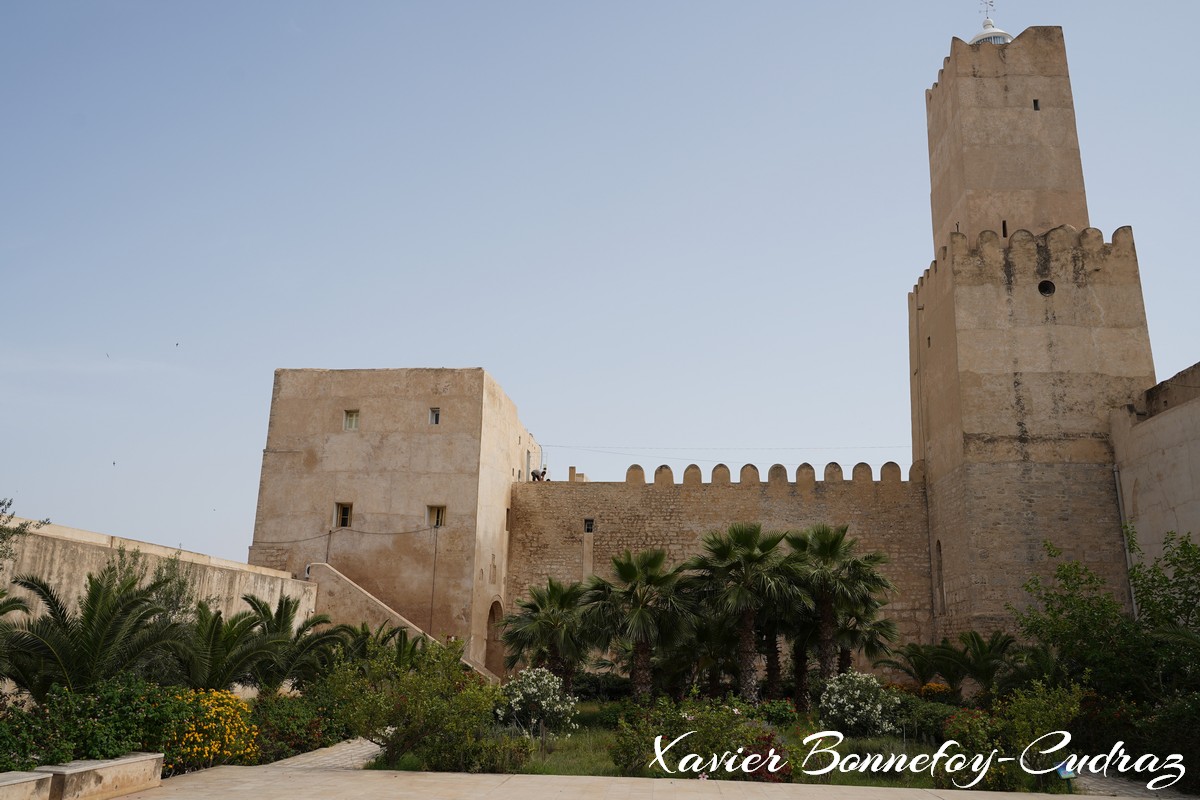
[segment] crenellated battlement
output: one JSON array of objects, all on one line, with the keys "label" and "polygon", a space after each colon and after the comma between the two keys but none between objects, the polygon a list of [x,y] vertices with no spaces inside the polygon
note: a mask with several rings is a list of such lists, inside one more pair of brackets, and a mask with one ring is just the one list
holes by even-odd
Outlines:
[{"label": "crenellated battlement", "polygon": [[1138,272],[1132,227],[1124,226],[1114,231],[1110,240],[1106,241],[1103,232],[1095,228],[1086,228],[1080,231],[1069,225],[1062,225],[1039,236],[1025,230],[1014,231],[1005,245],[1001,236],[993,230],[983,230],[972,244],[964,234],[952,233],[948,245],[941,247],[936,258],[917,280],[909,299],[922,304],[926,295],[943,290],[942,282],[947,274],[955,279],[1002,276],[1009,287],[1023,278],[1042,280],[1065,279],[1079,288],[1094,283],[1110,283],[1118,279],[1137,278]]},{"label": "crenellated battlement", "polygon": [[919,461],[910,467],[908,480],[904,481],[901,467],[894,462],[888,462],[881,466],[879,478],[875,478],[871,465],[861,462],[854,466],[847,480],[839,463],[831,462],[824,467],[822,480],[818,482],[815,468],[807,462],[797,466],[793,480],[789,480],[788,469],[779,463],[769,467],[765,482],[761,479],[757,465],[747,464],[741,468],[738,481],[733,483],[730,468],[724,464],[717,464],[712,469],[709,481],[705,482],[701,468],[693,463],[685,468],[681,483],[676,483],[672,467],[663,464],[655,470],[651,480],[647,482],[646,471],[641,465],[635,464],[628,468],[624,484],[638,486],[700,486],[704,485],[723,486],[732,485],[759,488],[763,486],[793,486],[803,489],[810,489],[818,483],[837,484],[867,484],[898,485],[902,483],[924,483],[924,465]]},{"label": "crenellated battlement", "polygon": [[1065,53],[1065,44],[1061,26],[1036,26],[1026,29],[1007,44],[984,42],[972,44],[958,37],[952,37],[950,55],[944,58],[942,66],[937,75],[937,79],[926,92],[927,105],[932,103],[940,88],[945,85],[947,72],[954,76],[987,77],[1017,74],[1044,75],[1055,75],[1057,71],[1046,72],[1046,65],[1041,57],[1047,46]]}]

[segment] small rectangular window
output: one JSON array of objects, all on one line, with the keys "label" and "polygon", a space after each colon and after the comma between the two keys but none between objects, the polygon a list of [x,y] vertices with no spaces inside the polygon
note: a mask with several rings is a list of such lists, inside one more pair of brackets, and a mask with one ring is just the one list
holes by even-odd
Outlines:
[{"label": "small rectangular window", "polygon": [[584,518],[584,533],[594,533],[594,519],[590,518]]},{"label": "small rectangular window", "polygon": [[511,508],[506,508],[505,521],[505,531],[510,530],[511,526]]},{"label": "small rectangular window", "polygon": [[429,424],[434,425],[440,425],[440,408],[433,407],[429,409]]},{"label": "small rectangular window", "polygon": [[1002,223],[1002,237],[1008,237],[1007,221],[1005,219]]},{"label": "small rectangular window", "polygon": [[1034,99],[1033,102],[1033,109],[1036,111],[1040,111],[1040,104],[1038,99]]},{"label": "small rectangular window", "polygon": [[348,528],[352,527],[352,504],[342,503],[337,503],[335,509],[335,527],[342,528]]},{"label": "small rectangular window", "polygon": [[427,525],[432,528],[439,528],[445,525],[446,508],[443,506],[427,506]]},{"label": "small rectangular window", "polygon": [[347,431],[354,431],[358,430],[359,424],[359,410],[345,410],[343,418],[343,428]]}]

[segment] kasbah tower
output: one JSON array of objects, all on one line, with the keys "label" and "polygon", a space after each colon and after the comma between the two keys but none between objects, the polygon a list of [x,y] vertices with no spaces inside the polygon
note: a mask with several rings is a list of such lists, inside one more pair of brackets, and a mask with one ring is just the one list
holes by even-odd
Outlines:
[{"label": "kasbah tower", "polygon": [[1130,603],[1123,522],[1137,521],[1147,553],[1154,554],[1166,530],[1200,530],[1200,463],[1200,364],[1156,386],[1133,236],[1127,227],[1106,236],[1090,227],[1063,32],[1057,27],[1031,27],[1014,39],[989,21],[970,43],[957,38],[926,97],[934,258],[908,296],[913,459],[906,481],[899,465],[856,465],[847,476],[838,464],[768,469],[715,467],[707,478],[693,465],[677,481],[670,468],[630,467],[623,482],[591,482],[571,468],[566,480],[530,481],[543,455],[505,392],[483,369],[277,370],[249,563],[288,571],[318,584],[317,609],[341,620],[392,621],[435,636],[465,640],[467,659],[481,669],[501,673],[504,655],[495,625],[535,583],[582,580],[625,550],[664,548],[675,562],[697,552],[702,535],[738,521],[760,522],[768,529],[799,529],[816,523],[847,524],[863,550],[882,550],[891,557],[885,571],[898,588],[884,612],[898,623],[903,641],[933,642],[964,630],[1012,629],[1011,605],[1026,605],[1025,580],[1051,571],[1045,540],[1102,574],[1120,601]]}]

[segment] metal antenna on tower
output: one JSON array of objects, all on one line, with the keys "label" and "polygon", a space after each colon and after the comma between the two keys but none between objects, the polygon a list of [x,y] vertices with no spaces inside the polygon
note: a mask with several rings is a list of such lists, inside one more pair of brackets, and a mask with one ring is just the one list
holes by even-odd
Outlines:
[{"label": "metal antenna on tower", "polygon": [[981,14],[986,18],[991,18],[994,11],[994,0],[980,0]]}]

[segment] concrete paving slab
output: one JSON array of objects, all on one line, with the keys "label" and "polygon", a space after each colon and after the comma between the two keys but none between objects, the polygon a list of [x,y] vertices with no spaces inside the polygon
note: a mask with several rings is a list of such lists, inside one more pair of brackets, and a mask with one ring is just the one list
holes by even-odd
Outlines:
[{"label": "concrete paving slab", "polygon": [[210,798],[246,798],[250,800],[327,800],[331,798],[352,798],[356,800],[402,800],[413,797],[434,800],[574,800],[599,797],[608,800],[717,800],[734,797],[749,800],[1002,800],[1006,797],[1024,800],[1062,800],[1062,795],[1005,793],[955,790],[897,789],[855,786],[773,785],[740,782],[526,775],[476,775],[452,773],[399,772],[312,767],[281,767],[277,765],[257,767],[219,767],[166,780],[160,787],[128,795],[127,800],[206,800]]}]

